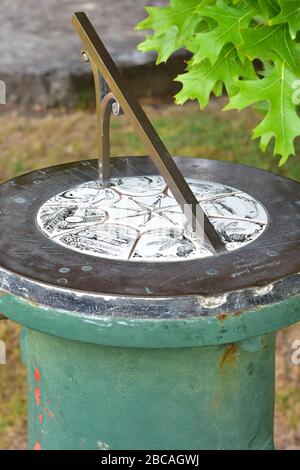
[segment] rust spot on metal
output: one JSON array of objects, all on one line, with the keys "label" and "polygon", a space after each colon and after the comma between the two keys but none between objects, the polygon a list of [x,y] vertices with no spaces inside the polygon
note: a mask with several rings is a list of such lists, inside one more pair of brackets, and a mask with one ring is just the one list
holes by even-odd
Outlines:
[{"label": "rust spot on metal", "polygon": [[43,415],[41,414],[39,414],[39,421],[41,425],[43,422]]},{"label": "rust spot on metal", "polygon": [[[233,316],[239,316],[244,313],[244,312],[248,310],[244,308],[245,309],[240,309],[233,312]],[[255,310],[257,310],[262,307],[261,306],[257,304],[258,305],[251,305],[251,309],[252,311]]]},{"label": "rust spot on metal", "polygon": [[237,358],[238,353],[237,346],[236,344],[228,344],[230,345],[226,345],[225,350],[221,358],[220,365],[221,369],[223,370],[225,366],[233,365],[235,362]]},{"label": "rust spot on metal", "polygon": [[37,441],[33,449],[34,450],[42,450],[42,449],[41,445],[39,441]]},{"label": "rust spot on metal", "polygon": [[218,317],[220,321],[222,321],[226,320],[226,319],[228,316],[228,314],[224,312],[220,314],[219,313]]}]

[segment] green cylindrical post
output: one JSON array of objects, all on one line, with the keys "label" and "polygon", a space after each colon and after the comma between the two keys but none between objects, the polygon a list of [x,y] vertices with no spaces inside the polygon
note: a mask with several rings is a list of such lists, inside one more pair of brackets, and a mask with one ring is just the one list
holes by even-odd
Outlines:
[{"label": "green cylindrical post", "polygon": [[23,325],[21,341],[23,359],[28,369],[29,421],[29,449],[186,449],[273,449],[274,380],[275,344],[276,330],[299,319],[299,297],[270,306],[243,312],[239,315],[222,315],[216,318],[164,319],[160,320],[112,318],[101,318],[37,305],[5,293],[0,299],[0,308],[10,318]]},{"label": "green cylindrical post", "polygon": [[29,448],[54,449],[267,449],[273,448],[274,366],[274,354],[275,334],[268,334],[232,344],[195,348],[146,349],[102,346],[64,339],[26,329],[23,350],[28,370],[29,400]]}]

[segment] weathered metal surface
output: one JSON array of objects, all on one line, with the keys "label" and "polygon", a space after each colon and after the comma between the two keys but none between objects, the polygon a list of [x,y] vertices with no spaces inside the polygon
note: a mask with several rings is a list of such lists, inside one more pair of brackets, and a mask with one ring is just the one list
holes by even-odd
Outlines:
[{"label": "weathered metal surface", "polygon": [[[234,313],[220,309],[212,315],[208,313],[210,305],[206,305],[207,311],[206,315],[199,315],[196,302],[193,310],[187,311],[192,306],[182,304],[175,299],[163,299],[161,305],[155,310],[153,306],[145,306],[141,311],[138,302],[133,302],[127,305],[123,302],[119,305],[123,298],[111,299],[101,305],[101,312],[94,314],[79,301],[74,303],[74,310],[63,310],[59,307],[53,308],[45,307],[31,301],[22,299],[11,294],[6,294],[0,301],[0,310],[11,319],[26,327],[46,333],[72,340],[101,345],[119,347],[150,348],[186,348],[234,343],[252,337],[275,331],[299,321],[300,317],[300,296],[292,297],[270,305],[268,297],[263,308],[253,304],[251,308],[243,309]],[[75,311],[75,307],[82,308],[81,312]],[[131,312],[136,308],[135,315]]]},{"label": "weathered metal surface", "polygon": [[273,448],[274,368],[275,334],[251,338],[239,343],[207,348],[173,349],[160,349],[108,348],[64,340],[60,338],[27,330],[22,342],[23,357],[28,368],[29,406],[29,449],[92,449],[96,450],[113,449],[269,449]]},{"label": "weathered metal surface", "polygon": [[[208,182],[217,182],[234,187],[251,195],[265,206],[270,218],[270,224],[262,236],[248,246],[210,258],[184,261],[180,263],[162,263],[140,262],[137,270],[136,263],[93,257],[66,249],[54,243],[42,234],[36,224],[36,215],[42,204],[60,192],[98,177],[97,161],[83,161],[36,171],[22,176],[0,185],[1,218],[0,223],[0,260],[2,284],[9,281],[17,289],[28,289],[32,299],[50,305],[59,305],[63,308],[70,309],[70,298],[77,302],[87,298],[94,306],[108,296],[130,297],[125,303],[129,304],[133,296],[137,298],[134,302],[151,306],[162,304],[161,297],[185,298],[184,302],[190,306],[188,310],[192,312],[200,297],[209,298],[225,295],[229,298],[237,297],[236,302],[238,310],[248,304],[249,289],[267,288],[273,300],[279,280],[285,280],[285,296],[299,294],[300,246],[298,242],[300,233],[300,223],[299,184],[288,179],[249,167],[205,160],[185,158],[176,160],[185,177],[194,177],[206,173]],[[112,177],[158,174],[149,158],[129,158],[112,158]],[[222,305],[226,309],[227,301]],[[258,299],[255,304],[260,304]]]}]

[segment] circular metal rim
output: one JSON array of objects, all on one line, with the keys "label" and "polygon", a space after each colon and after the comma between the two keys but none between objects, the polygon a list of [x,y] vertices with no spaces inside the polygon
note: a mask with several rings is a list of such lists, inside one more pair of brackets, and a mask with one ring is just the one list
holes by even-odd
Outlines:
[{"label": "circular metal rim", "polygon": [[24,299],[20,299],[11,294],[0,295],[0,307],[9,318],[27,328],[71,340],[113,347],[154,348],[176,348],[199,347],[232,343],[273,332],[299,321],[300,317],[299,305],[300,301],[299,295],[274,304],[264,306],[250,310],[245,310],[236,314],[198,317],[182,318],[143,318],[131,317],[127,318],[116,316],[98,316],[42,306]]},{"label": "circular metal rim", "polygon": [[[115,308],[118,302],[118,311],[121,316],[132,315],[142,307],[142,316],[172,318],[176,317],[176,310],[181,309],[180,317],[216,315],[226,311],[234,312],[255,305],[257,306],[279,301],[283,298],[296,295],[300,292],[298,279],[298,263],[296,269],[290,269],[283,275],[278,274],[269,279],[256,279],[248,285],[238,285],[226,288],[219,286],[213,289],[200,288],[193,292],[189,290],[182,293],[176,284],[176,291],[168,292],[164,295],[149,291],[137,292],[97,292],[91,289],[89,292],[71,287],[65,287],[48,284],[42,280],[30,278],[22,273],[18,274],[12,269],[5,267],[0,268],[0,288],[12,292],[21,297],[27,298],[45,305],[78,311],[99,315],[107,314],[115,315],[116,311],[110,313],[110,307]],[[288,208],[292,205],[296,214],[300,207],[296,204],[295,195],[299,189],[299,185],[291,180],[246,166],[200,159],[181,158],[176,160],[186,176],[193,165],[208,176],[208,180],[231,184],[223,178],[225,166],[231,175],[236,172],[241,176],[241,173],[255,175],[264,175],[267,180],[275,185],[280,194],[288,187],[292,186],[292,190],[286,190]],[[38,175],[42,178],[47,175],[47,171],[73,168],[76,176],[76,168],[82,173],[82,167],[89,168],[94,167],[93,173],[95,178],[96,161],[83,161],[49,168],[30,173],[4,183],[14,190],[18,189],[18,194],[26,194],[30,189],[20,187],[20,178],[33,178]],[[113,159],[113,170],[118,174],[125,169],[127,175],[131,173],[141,174],[146,162],[149,174],[157,174],[146,156],[135,159],[135,164],[133,168],[131,157]],[[249,193],[265,205],[264,200],[259,197],[256,184],[254,193],[242,187],[237,187]],[[292,232],[287,230],[285,234],[288,238],[286,245],[290,246],[293,242],[293,238],[289,236]],[[292,255],[298,250],[294,247],[290,254],[295,262],[298,258]],[[283,278],[286,278],[284,293],[281,288]],[[216,165],[222,180],[216,178]],[[279,209],[283,210],[282,200],[276,199],[281,205]],[[85,175],[86,181],[91,179],[91,174]],[[174,299],[174,306],[170,304],[170,297]],[[241,249],[234,252],[235,254],[247,250]],[[232,186],[237,186],[235,182],[231,182]],[[199,174],[199,178],[203,179],[203,175]],[[299,229],[293,233],[300,233]],[[250,247],[258,244],[254,242]],[[3,183],[0,189],[0,196]],[[45,195],[44,200],[49,196]]]}]

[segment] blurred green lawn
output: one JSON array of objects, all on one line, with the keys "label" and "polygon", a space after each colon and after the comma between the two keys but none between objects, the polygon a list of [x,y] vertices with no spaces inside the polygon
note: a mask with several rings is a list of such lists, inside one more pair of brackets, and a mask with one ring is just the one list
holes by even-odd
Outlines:
[{"label": "blurred green lawn", "polygon": [[[291,158],[284,168],[278,168],[278,160],[272,157],[270,152],[266,155],[261,154],[258,143],[250,139],[250,131],[257,121],[257,117],[254,112],[221,112],[222,100],[214,100],[205,112],[201,112],[196,104],[191,103],[183,107],[155,102],[146,104],[145,108],[168,148],[173,155],[181,155],[203,157],[241,163],[266,169],[295,179],[300,181],[300,156]],[[37,108],[27,115],[11,110],[4,113],[0,118],[0,181],[33,169],[79,159],[96,158],[96,122],[94,113],[88,110],[77,110],[69,113],[62,109],[45,113]],[[0,366],[0,448],[23,448],[26,444],[25,418],[26,412],[25,385],[25,371],[20,362],[18,348],[18,328],[10,322],[2,321],[0,325],[0,338],[7,343],[7,366]],[[300,447],[300,367],[291,366],[289,358],[291,340],[300,337],[300,327],[294,327],[279,334],[278,347],[276,433],[279,448]],[[112,146],[112,155],[142,155],[144,151],[125,116],[113,119]],[[300,147],[298,142],[298,156],[300,153]]]},{"label": "blurred green lawn", "polygon": [[[252,112],[221,112],[222,100],[212,102],[206,112],[201,112],[196,104],[191,103],[182,107],[159,104],[145,107],[147,112],[171,153],[175,155],[197,156],[242,163],[255,166],[286,175],[295,179],[300,179],[300,158],[291,157],[288,164],[282,168],[278,168],[278,159],[272,157],[269,151],[265,156],[260,152],[258,142],[251,140],[250,131],[257,121],[257,116]],[[56,110],[49,113],[36,112],[28,116],[20,115],[13,111],[0,117],[0,180],[37,168],[68,161],[95,157],[96,135],[96,121],[93,112],[78,110],[72,113]],[[125,116],[113,119],[112,146],[112,155],[140,155],[146,153]]]}]

